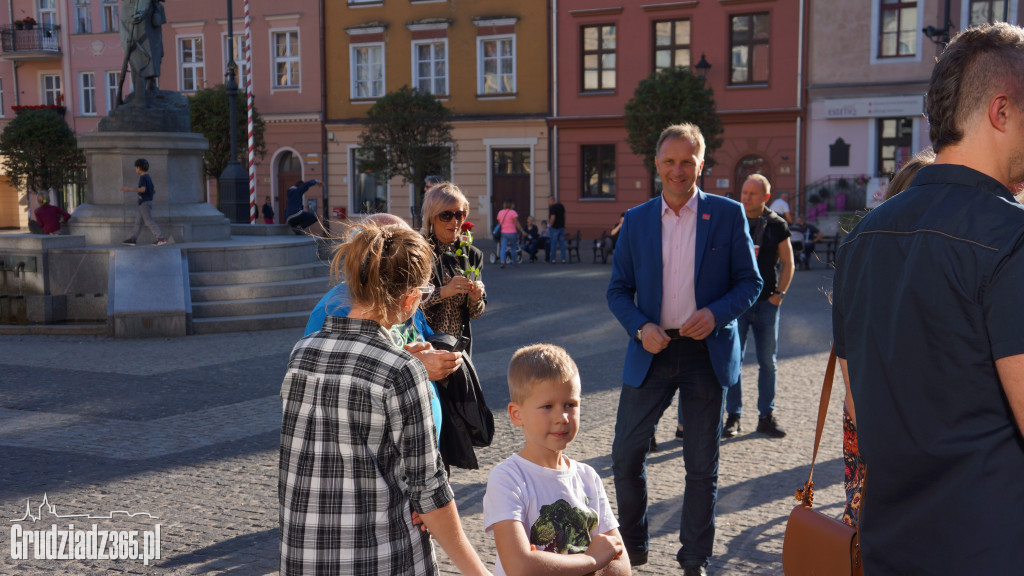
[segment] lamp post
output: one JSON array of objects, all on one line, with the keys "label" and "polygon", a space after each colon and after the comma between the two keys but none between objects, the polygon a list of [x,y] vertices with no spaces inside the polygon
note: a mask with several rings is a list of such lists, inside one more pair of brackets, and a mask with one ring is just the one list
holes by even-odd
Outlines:
[{"label": "lamp post", "polygon": [[220,191],[220,205],[222,210],[232,223],[251,223],[247,173],[238,161],[237,140],[237,114],[236,105],[238,93],[237,73],[234,59],[233,20],[231,0],[227,0],[228,40],[228,76],[226,86],[229,109],[230,151],[228,163],[219,179]]},{"label": "lamp post", "polygon": [[[702,80],[702,84],[706,83],[706,77],[712,65],[707,61],[704,53],[702,52],[700,60],[695,66],[696,69],[700,75]],[[702,167],[700,175],[700,186],[701,190],[704,190],[704,179],[706,170]]]}]

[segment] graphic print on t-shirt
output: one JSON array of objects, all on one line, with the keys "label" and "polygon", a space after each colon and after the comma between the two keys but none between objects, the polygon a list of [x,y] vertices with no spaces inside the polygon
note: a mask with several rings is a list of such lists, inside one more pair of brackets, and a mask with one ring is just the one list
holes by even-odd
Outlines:
[{"label": "graphic print on t-shirt", "polygon": [[530,530],[530,542],[540,550],[572,554],[585,552],[591,543],[590,531],[597,527],[598,517],[597,512],[589,507],[585,510],[573,507],[565,499],[560,499],[555,502],[541,507],[539,517]]}]

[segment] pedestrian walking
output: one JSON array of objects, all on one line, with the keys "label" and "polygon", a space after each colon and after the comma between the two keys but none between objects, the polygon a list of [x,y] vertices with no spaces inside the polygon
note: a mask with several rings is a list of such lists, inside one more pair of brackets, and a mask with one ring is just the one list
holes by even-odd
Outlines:
[{"label": "pedestrian walking", "polygon": [[136,172],[139,176],[138,187],[121,187],[121,192],[134,192],[138,194],[137,212],[134,226],[130,235],[122,244],[129,246],[135,246],[144,222],[156,238],[152,245],[159,246],[167,244],[167,240],[163,235],[159,226],[152,217],[152,206],[155,193],[155,188],[152,178],[148,173],[150,165],[147,159],[139,158],[134,163]]},{"label": "pedestrian walking", "polygon": [[740,345],[735,320],[756,300],[762,285],[741,203],[703,192],[695,185],[704,165],[705,141],[698,127],[689,123],[667,127],[659,138],[655,163],[663,185],[662,195],[626,212],[614,255],[612,275],[607,294],[610,309],[629,336],[612,451],[613,468],[622,538],[632,565],[647,563],[649,539],[646,459],[658,419],[680,389],[686,426],[683,448],[685,475],[679,549],[676,558],[687,576],[704,575],[714,545],[720,435],[722,423],[723,389],[735,384],[740,376]]},{"label": "pedestrian walking", "polygon": [[548,197],[549,213],[548,221],[549,239],[546,254],[549,262],[553,263],[557,263],[557,250],[561,250],[562,257],[561,262],[566,264],[567,260],[567,250],[565,236],[566,216],[564,206],[556,200],[553,195]]}]

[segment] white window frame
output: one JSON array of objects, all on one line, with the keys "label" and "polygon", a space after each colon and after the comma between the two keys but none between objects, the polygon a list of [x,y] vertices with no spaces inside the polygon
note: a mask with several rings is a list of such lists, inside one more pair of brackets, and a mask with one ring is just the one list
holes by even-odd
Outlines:
[{"label": "white window frame", "polygon": [[881,20],[880,16],[881,8],[881,0],[872,0],[871,23],[871,35],[870,64],[874,65],[896,63],[918,62],[922,61],[924,33],[920,30],[924,29],[924,12],[923,5],[925,0],[917,0],[917,17],[915,54],[911,56],[897,57],[879,57],[879,44]]},{"label": "white window frame", "polygon": [[[236,44],[235,49],[231,54],[237,67],[238,75],[237,81],[240,90],[245,90],[247,78],[246,69],[245,42],[245,37],[244,33],[236,33],[233,37],[234,43]],[[225,62],[223,73],[223,78],[227,79],[228,72],[226,64],[229,58],[228,53],[232,49],[228,44],[228,36],[226,32],[222,36],[222,45],[223,55],[222,62]]]},{"label": "white window frame", "polygon": [[[515,95],[518,86],[517,75],[516,40],[516,33],[485,36],[477,36],[477,94],[481,96],[490,96]],[[484,47],[487,42],[499,42],[511,39],[512,81],[511,91],[505,92],[485,92],[484,90],[486,85],[484,72],[485,68],[484,57]],[[498,68],[500,78],[500,69],[501,57],[499,54],[498,59]]]},{"label": "white window frame", "polygon": [[79,72],[78,85],[79,112],[83,116],[97,116],[96,95],[96,89],[95,76],[94,72]]},{"label": "white window frame", "polygon": [[101,0],[102,33],[119,32],[119,5],[117,0]]},{"label": "white window frame", "polygon": [[[40,73],[40,85],[41,89],[40,93],[42,105],[62,105],[58,103],[63,99],[63,84],[61,75],[58,73]],[[47,87],[47,80],[54,80],[53,86]],[[52,98],[49,97],[52,93]]]},{"label": "white window frame", "polygon": [[[176,43],[179,64],[178,73],[179,91],[188,93],[195,92],[205,87],[205,56],[206,48],[202,45],[202,60],[197,61],[185,62],[184,56],[185,52],[185,42],[193,42],[193,54],[196,54],[195,45],[195,40],[203,44],[204,37],[200,35],[177,36]],[[194,75],[193,79],[196,86],[190,89],[186,87],[186,81],[185,74],[186,70],[192,70]]]},{"label": "white window frame", "polygon": [[59,23],[57,17],[57,4],[56,0],[37,0],[38,16],[38,24],[41,26],[51,26]]},{"label": "white window frame", "polygon": [[[966,29],[969,23],[970,13],[970,4],[969,0],[963,0],[961,4],[961,14],[959,22],[961,23],[960,30]],[[1007,22],[1012,23],[1017,23],[1018,5],[1018,0],[1007,0],[1008,6],[1008,11]]]},{"label": "white window frame", "polygon": [[[428,91],[435,96],[442,97],[448,97],[450,88],[450,69],[449,46],[447,38],[434,38],[436,39],[414,40],[411,45],[412,81],[412,86],[418,89],[420,82],[419,69],[418,48],[425,45],[430,46],[441,44],[444,50],[444,89],[443,93],[436,93],[433,89],[435,77],[431,77],[431,90]],[[430,62],[436,62],[432,57]]]},{"label": "white window frame", "polygon": [[120,70],[108,71],[104,72],[106,95],[106,112],[109,114],[114,107],[117,95],[118,82],[120,78]]},{"label": "white window frame", "polygon": [[[301,88],[301,36],[298,28],[291,28],[287,29],[278,29],[270,30],[271,70],[272,84],[272,89],[276,90],[285,89],[297,89]],[[278,56],[277,49],[277,45],[278,37],[282,35],[289,35],[294,34],[295,36],[298,54],[282,56]],[[277,74],[277,68],[280,63],[288,64],[290,70],[296,78],[296,84],[279,84],[279,78]]]},{"label": "white window frame", "polygon": [[75,28],[74,32],[77,34],[88,34],[92,33],[91,16],[91,7],[90,0],[75,0],[74,5],[74,15]]},{"label": "white window frame", "polygon": [[[357,43],[353,42],[350,46],[350,98],[353,100],[375,100],[387,94],[386,77],[385,43],[381,42]],[[356,55],[357,49],[372,48],[379,50],[380,60],[380,75],[381,89],[379,94],[372,94],[369,96],[358,96],[357,89],[357,76]],[[371,79],[371,89],[373,81]]]}]

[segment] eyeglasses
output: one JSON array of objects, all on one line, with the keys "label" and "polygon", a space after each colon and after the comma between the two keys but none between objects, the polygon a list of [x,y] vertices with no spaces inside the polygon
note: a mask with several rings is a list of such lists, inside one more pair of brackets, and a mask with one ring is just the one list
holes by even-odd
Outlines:
[{"label": "eyeglasses", "polygon": [[432,284],[427,284],[429,285],[420,286],[417,288],[420,292],[421,296],[421,301],[425,301],[431,297],[435,290],[435,286]]},{"label": "eyeglasses", "polygon": [[468,211],[444,211],[438,214],[438,218],[443,222],[450,222],[454,218],[460,222],[464,222],[468,216]]}]

